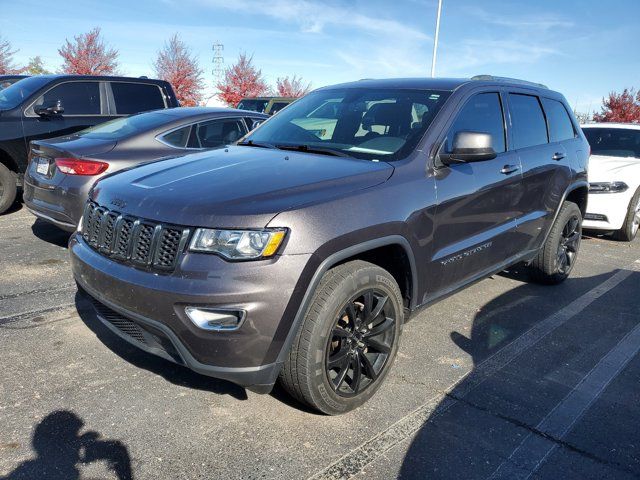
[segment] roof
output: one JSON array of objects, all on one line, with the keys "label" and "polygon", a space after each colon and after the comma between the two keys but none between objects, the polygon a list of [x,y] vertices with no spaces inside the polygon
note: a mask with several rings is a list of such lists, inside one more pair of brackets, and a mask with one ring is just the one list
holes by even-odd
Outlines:
[{"label": "roof", "polygon": [[338,88],[385,88],[408,89],[426,89],[451,91],[467,84],[482,84],[493,85],[498,84],[529,87],[541,89],[548,89],[544,85],[523,80],[511,78],[493,76],[489,75],[479,75],[471,78],[403,78],[381,79],[364,79],[354,82],[350,82],[321,88],[318,90]]},{"label": "roof", "polygon": [[221,114],[246,115],[257,116],[268,118],[268,115],[263,114],[256,112],[230,108],[210,107],[178,107],[175,108],[156,110],[156,112],[162,113],[175,118],[179,118],[192,117],[200,115],[209,115],[218,113]]},{"label": "roof", "polygon": [[130,77],[120,76],[98,75],[84,75],[62,74],[49,74],[47,75],[38,75],[37,77],[50,80],[61,79],[86,80],[119,80],[131,82],[131,81],[136,82],[166,82],[159,79],[155,79],[144,77]]},{"label": "roof", "polygon": [[640,124],[627,123],[609,122],[604,122],[600,123],[581,124],[581,128],[614,128],[625,129],[640,130]]}]

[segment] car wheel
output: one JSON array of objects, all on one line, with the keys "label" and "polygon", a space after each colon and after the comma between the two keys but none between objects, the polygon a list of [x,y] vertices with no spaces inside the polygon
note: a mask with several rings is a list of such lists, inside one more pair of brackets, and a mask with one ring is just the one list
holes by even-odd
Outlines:
[{"label": "car wheel", "polygon": [[15,174],[4,165],[0,163],[0,214],[4,213],[14,202],[16,198],[17,188]]},{"label": "car wheel", "polygon": [[361,405],[375,393],[388,373],[396,355],[404,318],[403,302],[400,290],[395,280],[386,270],[365,261],[353,261],[338,266],[325,273],[315,293],[280,375],[280,382],[294,398],[326,414],[333,415],[345,413]]},{"label": "car wheel", "polygon": [[634,195],[629,205],[628,210],[622,229],[615,232],[613,236],[617,240],[629,242],[634,240],[637,235],[640,225],[640,187]]},{"label": "car wheel", "polygon": [[543,246],[536,257],[530,265],[533,279],[539,283],[548,284],[558,284],[564,281],[572,271],[578,256],[582,233],[582,215],[578,206],[571,202],[565,202],[562,206],[560,211]]}]

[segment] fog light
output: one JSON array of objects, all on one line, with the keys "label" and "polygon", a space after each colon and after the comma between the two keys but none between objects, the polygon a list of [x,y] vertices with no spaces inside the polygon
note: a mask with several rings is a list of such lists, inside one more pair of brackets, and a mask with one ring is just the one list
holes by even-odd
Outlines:
[{"label": "fog light", "polygon": [[199,328],[204,330],[219,331],[230,331],[237,330],[241,325],[245,317],[245,312],[241,310],[230,310],[189,306],[185,308],[185,312],[192,322]]}]

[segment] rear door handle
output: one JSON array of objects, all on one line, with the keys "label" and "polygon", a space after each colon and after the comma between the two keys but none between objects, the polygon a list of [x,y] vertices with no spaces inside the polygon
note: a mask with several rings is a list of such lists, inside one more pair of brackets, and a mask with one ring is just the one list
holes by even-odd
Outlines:
[{"label": "rear door handle", "polygon": [[500,173],[507,175],[508,175],[517,171],[519,167],[516,165],[505,165],[500,171]]},{"label": "rear door handle", "polygon": [[565,159],[566,154],[561,152],[556,152],[552,157],[552,159],[558,161],[563,159],[564,157]]}]

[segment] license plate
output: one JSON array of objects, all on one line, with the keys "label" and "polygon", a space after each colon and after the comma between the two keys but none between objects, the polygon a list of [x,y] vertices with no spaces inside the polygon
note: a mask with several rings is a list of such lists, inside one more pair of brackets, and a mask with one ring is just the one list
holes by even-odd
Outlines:
[{"label": "license plate", "polygon": [[43,158],[38,158],[37,160],[37,164],[36,169],[37,173],[44,175],[48,175],[50,164],[50,163],[49,159]]}]

